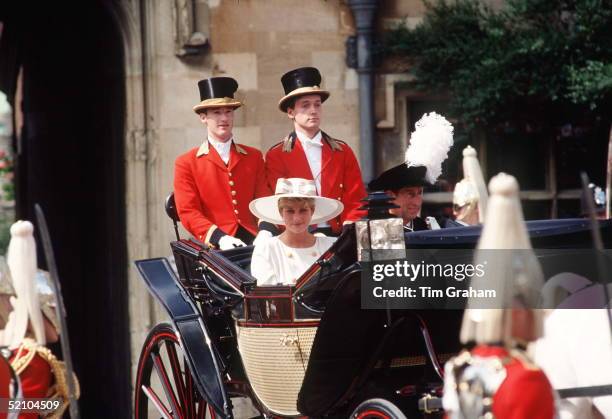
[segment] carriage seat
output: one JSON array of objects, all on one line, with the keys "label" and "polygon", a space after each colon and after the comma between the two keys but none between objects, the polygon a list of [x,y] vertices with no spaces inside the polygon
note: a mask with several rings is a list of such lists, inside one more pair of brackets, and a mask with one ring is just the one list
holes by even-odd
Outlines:
[{"label": "carriage seat", "polygon": [[251,246],[237,247],[229,250],[217,251],[219,254],[250,274],[250,267],[252,255],[254,247],[253,245],[249,245]]}]

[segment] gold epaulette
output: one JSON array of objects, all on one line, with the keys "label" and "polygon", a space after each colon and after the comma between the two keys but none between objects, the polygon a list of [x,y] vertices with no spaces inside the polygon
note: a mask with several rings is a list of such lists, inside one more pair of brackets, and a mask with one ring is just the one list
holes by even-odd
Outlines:
[{"label": "gold epaulette", "polygon": [[282,151],[285,152],[291,152],[293,148],[294,144],[296,138],[294,133],[291,133],[282,140]]},{"label": "gold epaulette", "polygon": [[[37,354],[49,364],[54,377],[54,383],[49,390],[47,397],[60,401],[60,406],[50,414],[44,417],[55,419],[62,417],[70,402],[70,395],[67,380],[65,363],[58,360],[48,348],[39,344],[34,340],[26,337],[19,348],[16,355],[11,364],[16,374],[19,375],[25,370]],[[73,374],[75,390],[75,399],[80,398],[80,386],[77,376]],[[28,353],[22,356],[22,351],[27,349]]]},{"label": "gold epaulette", "polygon": [[335,139],[331,137],[327,134],[325,132],[321,131],[322,132],[322,136],[328,143],[333,151],[343,151],[342,144],[341,146],[342,142],[339,140]]},{"label": "gold epaulette", "polygon": [[238,152],[244,155],[246,155],[248,154],[246,150],[241,146],[238,144],[234,142],[235,147]]}]

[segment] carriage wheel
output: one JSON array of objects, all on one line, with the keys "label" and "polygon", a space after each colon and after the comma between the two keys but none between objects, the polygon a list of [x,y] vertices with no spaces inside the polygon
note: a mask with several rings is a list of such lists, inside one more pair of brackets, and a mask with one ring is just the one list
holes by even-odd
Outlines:
[{"label": "carriage wheel", "polygon": [[206,418],[208,406],[209,418],[216,419],[214,411],[199,394],[187,365],[177,336],[172,326],[165,322],[154,327],[147,336],[139,359],[135,392],[135,419],[142,419],[157,418],[202,419]]},{"label": "carriage wheel", "polygon": [[406,417],[396,405],[384,399],[370,399],[360,404],[351,415],[351,419],[406,419]]}]

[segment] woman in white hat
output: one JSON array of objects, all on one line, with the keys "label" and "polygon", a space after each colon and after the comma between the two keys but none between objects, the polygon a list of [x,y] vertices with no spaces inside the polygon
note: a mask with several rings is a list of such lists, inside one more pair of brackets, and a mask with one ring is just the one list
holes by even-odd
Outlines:
[{"label": "woman in white hat", "polygon": [[343,205],[340,201],[323,197],[317,195],[316,188],[314,181],[300,178],[279,178],[276,186],[275,195],[254,200],[249,205],[250,210],[259,220],[285,226],[284,232],[278,236],[256,243],[251,262],[251,273],[258,281],[258,285],[294,285],[296,281],[334,242],[336,238],[320,235],[316,236],[310,233],[308,229],[310,225],[319,224],[338,216],[343,210]]}]

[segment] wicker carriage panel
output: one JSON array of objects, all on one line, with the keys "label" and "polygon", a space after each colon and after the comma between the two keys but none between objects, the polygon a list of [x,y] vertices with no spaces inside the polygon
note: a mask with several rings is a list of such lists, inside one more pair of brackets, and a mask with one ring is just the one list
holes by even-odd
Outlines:
[{"label": "wicker carriage panel", "polygon": [[283,328],[274,327],[266,328],[259,327],[255,328],[237,326],[237,330],[239,350],[251,385],[257,396],[265,406],[275,413],[285,415],[299,415],[296,404],[299,391],[303,381],[317,327]]}]

